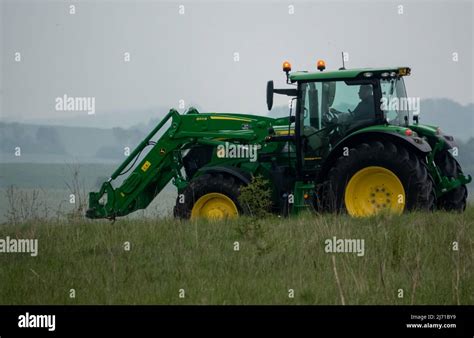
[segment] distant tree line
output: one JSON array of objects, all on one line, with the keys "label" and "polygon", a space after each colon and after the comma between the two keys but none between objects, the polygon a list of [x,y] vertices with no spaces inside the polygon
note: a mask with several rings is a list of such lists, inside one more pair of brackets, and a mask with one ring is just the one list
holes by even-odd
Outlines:
[{"label": "distant tree line", "polygon": [[38,126],[35,132],[31,133],[25,126],[19,123],[0,123],[0,151],[3,153],[13,153],[16,147],[20,147],[23,154],[56,154],[61,155],[67,153],[55,127],[45,126]]}]

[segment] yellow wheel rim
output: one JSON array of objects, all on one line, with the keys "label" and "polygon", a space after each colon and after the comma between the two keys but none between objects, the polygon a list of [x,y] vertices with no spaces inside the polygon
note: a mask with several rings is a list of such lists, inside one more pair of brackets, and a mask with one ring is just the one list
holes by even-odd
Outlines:
[{"label": "yellow wheel rim", "polygon": [[403,185],[397,176],[391,171],[385,168],[377,166],[371,166],[360,170],[352,176],[347,185],[345,191],[345,204],[348,212],[351,216],[358,217],[370,216],[378,213],[382,211],[387,211],[398,214],[403,212],[405,205],[405,191]]},{"label": "yellow wheel rim", "polygon": [[191,212],[191,219],[201,218],[210,219],[214,219],[234,218],[238,216],[238,210],[234,202],[227,196],[223,194],[219,193],[208,193],[199,198],[194,205]]}]

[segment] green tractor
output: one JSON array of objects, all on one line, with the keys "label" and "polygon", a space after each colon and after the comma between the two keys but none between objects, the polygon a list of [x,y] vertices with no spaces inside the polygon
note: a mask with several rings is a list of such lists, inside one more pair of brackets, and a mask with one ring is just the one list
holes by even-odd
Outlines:
[{"label": "green tractor", "polygon": [[[436,208],[453,211],[462,211],[466,208],[467,186],[472,177],[464,175],[460,166],[450,151],[455,147],[453,137],[443,134],[438,127],[419,124],[417,115],[410,113],[403,77],[410,75],[410,67],[325,70],[325,63],[319,60],[316,72],[291,72],[291,65],[286,61],[283,66],[289,88],[275,89],[271,80],[267,85],[267,108],[272,109],[274,94],[287,95],[293,104],[289,110],[289,116],[281,118],[240,114],[200,113],[192,107],[183,115],[172,109],[116,170],[97,192],[90,192],[86,217],[113,219],[147,207],[171,180],[179,192],[173,214],[183,219],[208,218],[213,219],[232,218],[250,211],[239,202],[240,188],[251,183],[253,177],[262,176],[271,187],[273,211],[282,215],[295,214],[303,210],[322,212],[345,212],[356,217],[370,216],[385,211],[396,213],[412,210],[432,210]],[[122,184],[118,181],[118,177],[128,174]]]}]

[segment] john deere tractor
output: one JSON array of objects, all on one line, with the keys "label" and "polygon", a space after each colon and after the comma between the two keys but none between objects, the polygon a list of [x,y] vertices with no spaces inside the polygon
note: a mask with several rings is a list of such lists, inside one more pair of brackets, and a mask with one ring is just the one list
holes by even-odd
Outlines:
[{"label": "john deere tractor", "polygon": [[[113,219],[147,207],[171,180],[179,192],[173,214],[180,218],[229,218],[248,213],[248,208],[239,201],[240,188],[251,183],[253,177],[262,176],[271,187],[273,212],[285,215],[298,213],[303,210],[347,213],[356,217],[370,216],[383,211],[398,213],[413,210],[432,210],[436,208],[452,211],[463,211],[466,206],[467,192],[466,185],[472,178],[465,175],[450,150],[455,147],[453,137],[443,134],[438,127],[420,124],[417,115],[411,114],[403,78],[411,74],[409,67],[325,70],[324,61],[318,61],[316,72],[291,72],[291,65],[286,61],[283,66],[289,88],[275,89],[271,80],[267,85],[267,108],[272,109],[274,93],[289,96],[293,103],[287,117],[277,118],[255,115],[212,113],[200,113],[192,107],[183,115],[172,109],[117,169],[98,191],[90,193],[87,217]],[[126,178],[121,184],[117,178],[126,174]]]}]

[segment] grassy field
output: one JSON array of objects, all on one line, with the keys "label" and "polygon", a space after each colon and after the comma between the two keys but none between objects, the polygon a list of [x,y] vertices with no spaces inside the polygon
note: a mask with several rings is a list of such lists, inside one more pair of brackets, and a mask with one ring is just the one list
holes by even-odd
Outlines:
[{"label": "grassy field", "polygon": [[[367,219],[353,219],[343,216],[326,215],[322,216],[306,215],[289,219],[271,218],[261,221],[244,218],[229,222],[181,222],[170,219],[156,220],[119,220],[113,224],[106,221],[34,222],[19,225],[3,224],[0,228],[0,237],[37,238],[39,247],[37,257],[24,253],[0,253],[0,304],[342,304],[474,304],[474,207],[469,207],[465,214],[429,213],[413,213],[396,217],[383,216]],[[353,253],[326,253],[324,241],[333,237],[345,239],[365,239],[365,255],[360,257]],[[458,242],[459,250],[454,252],[452,244]],[[130,242],[130,251],[126,250],[125,242]],[[71,289],[75,289],[75,298],[71,298]],[[401,288],[404,298],[399,298]]]}]

